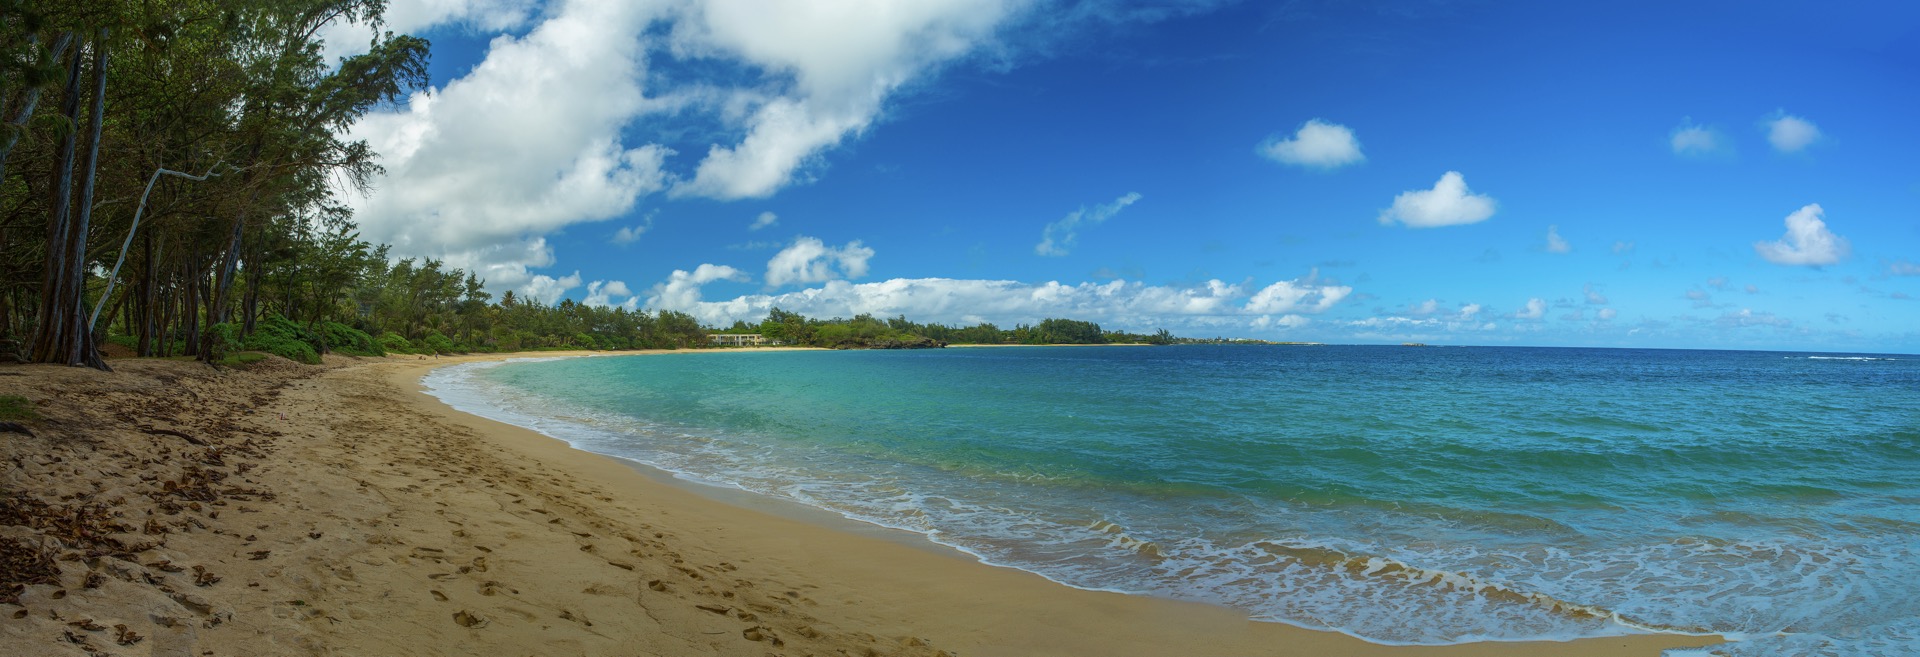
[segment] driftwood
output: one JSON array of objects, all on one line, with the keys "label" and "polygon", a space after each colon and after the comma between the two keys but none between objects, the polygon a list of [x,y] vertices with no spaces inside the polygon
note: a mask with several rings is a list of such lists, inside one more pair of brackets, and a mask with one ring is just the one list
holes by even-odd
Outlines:
[{"label": "driftwood", "polygon": [[30,437],[36,437],[31,431],[22,424],[9,422],[0,422],[0,433],[16,433],[23,434]]}]

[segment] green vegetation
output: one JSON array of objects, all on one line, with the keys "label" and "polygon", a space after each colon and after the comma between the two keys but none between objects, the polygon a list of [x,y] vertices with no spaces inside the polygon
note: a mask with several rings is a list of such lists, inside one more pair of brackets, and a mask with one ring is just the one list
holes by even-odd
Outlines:
[{"label": "green vegetation", "polygon": [[1063,319],[1047,319],[1034,326],[1020,325],[1008,331],[989,323],[963,327],[916,323],[901,317],[883,320],[864,314],[848,319],[817,320],[774,307],[766,319],[757,325],[740,322],[721,332],[758,334],[781,344],[843,349],[848,348],[915,348],[944,346],[950,344],[1015,344],[1038,345],[1085,344],[1172,344],[1176,339],[1163,329],[1153,334],[1136,334],[1117,331],[1104,331],[1096,323]]},{"label": "green vegetation", "polygon": [[22,422],[36,420],[40,417],[30,401],[20,396],[0,395],[0,421],[13,422]]}]

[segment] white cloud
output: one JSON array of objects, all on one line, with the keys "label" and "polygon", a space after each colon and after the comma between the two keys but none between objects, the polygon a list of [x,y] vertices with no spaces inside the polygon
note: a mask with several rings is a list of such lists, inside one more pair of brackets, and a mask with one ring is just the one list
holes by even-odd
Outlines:
[{"label": "white cloud", "polygon": [[1709,287],[1724,291],[1728,286],[1730,282],[1728,278],[1724,276],[1717,276],[1708,279],[1706,282]]},{"label": "white cloud", "polygon": [[[460,25],[478,31],[497,32],[523,25],[530,17],[538,4],[536,0],[399,0],[387,3],[381,29],[398,34],[419,34],[428,29],[444,25]],[[324,26],[319,33],[324,42],[323,57],[331,66],[340,58],[367,52],[374,28],[366,23],[335,21]]]},{"label": "white cloud", "polygon": [[625,283],[617,280],[607,281],[596,280],[587,285],[587,295],[582,303],[591,306],[605,307],[624,304],[619,299],[626,299],[624,303],[631,307],[635,296]]},{"label": "white cloud", "polygon": [[1482,305],[1470,303],[1461,307],[1458,316],[1461,320],[1471,319],[1477,316],[1482,309]]},{"label": "white cloud", "polygon": [[757,231],[772,226],[777,225],[778,221],[777,215],[769,211],[760,213],[748,227],[749,231]]},{"label": "white cloud", "polygon": [[868,272],[868,261],[876,252],[856,240],[840,247],[829,247],[817,238],[802,236],[769,260],[765,277],[768,287],[779,287],[791,284],[808,284],[843,278],[861,278]]},{"label": "white cloud", "polygon": [[1760,291],[1757,286],[1752,284],[1747,284],[1744,289],[1746,293],[1751,294],[1756,294]]},{"label": "white cloud", "polygon": [[[730,266],[701,264],[693,272],[674,270],[669,276],[668,280],[656,285],[650,290],[646,305],[653,309],[682,310],[697,308],[702,304],[700,288],[708,283],[724,280],[743,282],[749,280],[746,273]],[[732,319],[724,322],[709,322],[716,324],[732,324]]]},{"label": "white cloud", "polygon": [[1609,303],[1609,299],[1593,287],[1590,283],[1583,286],[1583,293],[1587,304],[1592,305],[1605,305]]},{"label": "white cloud", "polygon": [[1670,133],[1670,146],[1674,154],[1688,156],[1704,156],[1720,153],[1727,147],[1718,131],[1706,126],[1694,124],[1690,119],[1686,119]]},{"label": "white cloud", "polygon": [[1291,138],[1270,139],[1257,149],[1260,154],[1279,163],[1328,170],[1363,162],[1365,157],[1352,130],[1343,125],[1328,122],[1315,118],[1302,125]]},{"label": "white cloud", "polygon": [[1602,308],[1597,313],[1597,319],[1601,321],[1611,321],[1617,317],[1617,310],[1613,308]]},{"label": "white cloud", "polygon": [[[992,32],[1027,5],[1019,0],[932,0],[878,4],[861,0],[767,3],[756,0],[648,0],[552,3],[540,9],[530,0],[399,0],[388,8],[388,29],[407,31],[454,23],[481,32],[515,29],[492,39],[482,62],[432,92],[417,94],[402,106],[370,112],[347,137],[367,141],[386,169],[371,194],[347,199],[366,239],[393,244],[396,255],[436,257],[485,275],[491,287],[513,289],[533,279],[529,270],[552,265],[553,255],[543,236],[575,224],[610,219],[630,212],[639,198],[656,193],[729,199],[766,196],[794,182],[822,153],[873,125],[899,90],[992,43]],[[676,157],[672,149],[631,136],[682,133],[685,125],[722,135],[696,162]],[[364,47],[369,27],[345,25],[327,31],[338,53]],[[694,62],[693,75],[663,74],[662,64]]]},{"label": "white cloud", "polygon": [[1763,120],[1763,125],[1766,129],[1769,142],[1777,151],[1790,153],[1801,151],[1821,138],[1822,134],[1816,125],[1800,117],[1786,114],[1782,111],[1778,111],[1770,118]]},{"label": "white cloud", "polygon": [[655,212],[649,212],[639,224],[623,227],[616,231],[612,238],[613,244],[626,245],[637,241],[641,236],[652,228],[655,216]]},{"label": "white cloud", "polygon": [[1438,312],[1439,302],[1435,299],[1429,299],[1421,303],[1411,306],[1408,310],[1408,315],[1421,316],[1431,315]]},{"label": "white cloud", "polygon": [[1618,255],[1630,254],[1635,248],[1635,243],[1631,241],[1616,241],[1611,248],[1612,253]]},{"label": "white cloud", "polygon": [[884,316],[904,314],[919,321],[972,324],[983,320],[1005,324],[1036,321],[1049,317],[1068,317],[1136,328],[1167,326],[1223,326],[1226,320],[1250,327],[1269,317],[1263,327],[1304,325],[1304,318],[1288,320],[1287,316],[1323,312],[1351,294],[1351,288],[1317,281],[1314,276],[1274,283],[1250,295],[1246,287],[1215,280],[1194,287],[1156,286],[1122,280],[1071,285],[1054,282],[1031,284],[1017,281],[937,278],[897,279],[867,283],[833,280],[816,287],[775,294],[753,294],[722,301],[702,301],[696,281],[729,278],[716,273],[705,277],[681,271],[655,289],[648,307],[686,312],[709,324],[729,324],[738,319],[756,321],[774,306],[816,317],[847,317],[863,313]]},{"label": "white cloud", "polygon": [[[630,211],[639,196],[664,189],[671,178],[662,168],[672,151],[654,143],[633,147],[621,142],[620,130],[637,116],[657,109],[660,103],[643,95],[639,81],[645,77],[640,31],[659,17],[658,8],[640,3],[580,3],[567,4],[522,37],[502,36],[493,40],[486,58],[467,74],[430,93],[415,94],[404,107],[370,113],[354,126],[349,137],[366,140],[386,170],[372,195],[348,197],[366,239],[393,244],[398,254],[444,257],[450,264],[483,272],[496,267],[511,271],[551,264],[551,253],[539,236],[576,223],[607,219]],[[514,280],[487,276],[491,287],[513,287]]]},{"label": "white cloud", "polygon": [[1289,329],[1298,328],[1311,323],[1310,319],[1300,315],[1288,314],[1276,318],[1270,315],[1262,315],[1250,323],[1251,327],[1258,329],[1267,329],[1272,328]]},{"label": "white cloud", "polygon": [[1298,310],[1317,313],[1325,311],[1351,294],[1353,288],[1346,286],[1319,284],[1316,270],[1305,279],[1290,281],[1279,281],[1268,286],[1255,293],[1245,306],[1247,311],[1263,314],[1283,313]]},{"label": "white cloud", "polygon": [[764,197],[793,182],[797,170],[848,136],[860,134],[878,118],[886,98],[903,85],[937,67],[962,56],[990,38],[993,30],[1016,9],[1012,0],[920,0],[887,4],[850,0],[823,2],[764,2],[760,0],[706,0],[686,9],[670,35],[674,50],[690,56],[724,55],[750,63],[774,77],[778,84],[731,97],[742,106],[727,118],[746,132],[736,145],[712,145],[692,178],[676,186],[673,193],[727,199]]},{"label": "white cloud", "polygon": [[1557,225],[1550,225],[1547,233],[1545,249],[1551,253],[1568,253],[1572,250],[1570,244],[1559,235],[1557,231]]},{"label": "white cloud", "polygon": [[1547,303],[1542,298],[1530,298],[1525,304],[1524,309],[1516,312],[1513,317],[1517,319],[1539,319],[1545,316],[1547,308]]},{"label": "white cloud", "polygon": [[1770,242],[1755,242],[1754,249],[1761,257],[1776,264],[1815,266],[1833,264],[1845,259],[1851,253],[1848,241],[1829,230],[1822,219],[1824,211],[1819,204],[1808,204],[1785,218],[1787,231],[1781,240]]},{"label": "white cloud", "polygon": [[532,276],[530,280],[518,288],[520,298],[530,302],[537,302],[551,305],[561,300],[567,291],[580,286],[582,279],[577,271],[572,274],[559,278],[543,275]]},{"label": "white cloud", "polygon": [[1397,195],[1391,208],[1381,212],[1378,219],[1384,225],[1397,221],[1408,227],[1423,228],[1477,223],[1490,217],[1495,213],[1496,201],[1489,196],[1474,194],[1469,190],[1462,175],[1455,171],[1447,171],[1432,189],[1407,191]]},{"label": "white cloud", "polygon": [[1903,259],[1888,264],[1886,272],[1891,275],[1900,276],[1920,276],[1920,265]]},{"label": "white cloud", "polygon": [[1081,227],[1098,225],[1140,199],[1141,195],[1136,192],[1131,192],[1110,203],[1096,206],[1090,210],[1085,207],[1080,208],[1060,219],[1047,225],[1043,230],[1043,238],[1035,247],[1035,253],[1044,256],[1063,256],[1068,254],[1067,248],[1073,246],[1077,240],[1078,231]]}]

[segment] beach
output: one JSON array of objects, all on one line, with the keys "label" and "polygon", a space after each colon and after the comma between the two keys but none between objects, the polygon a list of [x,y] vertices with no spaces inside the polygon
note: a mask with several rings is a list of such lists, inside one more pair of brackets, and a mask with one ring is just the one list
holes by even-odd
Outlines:
[{"label": "beach", "polygon": [[867,528],[771,503],[730,501],[634,463],[573,449],[562,441],[453,410],[421,390],[420,379],[436,367],[501,357],[328,359],[320,368],[273,359],[236,372],[180,361],[116,360],[117,373],[42,366],[0,368],[0,395],[24,395],[42,412],[33,437],[4,434],[8,523],[0,537],[30,547],[61,535],[64,548],[8,562],[40,565],[42,577],[0,608],[0,644],[33,647],[20,654],[618,655],[1657,655],[1665,648],[1717,644],[1718,637],[1643,635],[1549,642],[1390,647],[1335,633],[1255,621],[1227,607],[1069,588],[1024,571],[994,567],[904,532]]}]

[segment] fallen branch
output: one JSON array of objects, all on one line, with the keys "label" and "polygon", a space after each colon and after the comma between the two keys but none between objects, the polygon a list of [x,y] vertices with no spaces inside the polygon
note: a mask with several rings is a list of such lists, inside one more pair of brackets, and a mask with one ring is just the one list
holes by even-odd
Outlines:
[{"label": "fallen branch", "polygon": [[0,433],[7,433],[7,432],[23,434],[30,437],[36,436],[27,428],[21,424],[9,422],[0,422]]}]

